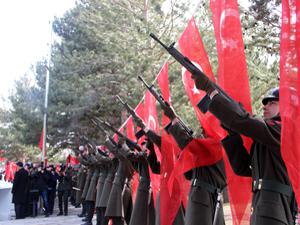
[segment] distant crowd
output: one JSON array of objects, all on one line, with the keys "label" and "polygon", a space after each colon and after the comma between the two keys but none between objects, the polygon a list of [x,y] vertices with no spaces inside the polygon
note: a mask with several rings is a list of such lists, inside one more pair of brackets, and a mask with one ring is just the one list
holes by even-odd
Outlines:
[{"label": "distant crowd", "polygon": [[[56,196],[58,197],[59,212],[56,216],[68,215],[68,204],[69,200],[75,207],[75,191],[71,188],[76,180],[76,175],[78,170],[77,166],[66,166],[62,164],[56,168],[52,165],[45,166],[44,168],[43,163],[39,164],[26,163],[24,166],[22,162],[16,162],[17,170],[13,181],[12,194],[12,202],[14,203],[15,209],[16,219],[22,219],[29,216],[36,217],[40,211],[39,209],[42,209],[42,213],[47,217],[53,214],[53,210],[55,202]],[[41,204],[37,203],[41,202]]]}]

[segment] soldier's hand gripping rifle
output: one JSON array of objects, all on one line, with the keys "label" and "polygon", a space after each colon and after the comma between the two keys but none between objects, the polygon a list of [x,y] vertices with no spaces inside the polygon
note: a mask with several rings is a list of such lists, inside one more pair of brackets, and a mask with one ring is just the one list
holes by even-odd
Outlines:
[{"label": "soldier's hand gripping rifle", "polygon": [[[198,68],[197,68],[189,58],[183,55],[174,47],[175,43],[174,41],[169,47],[167,46],[163,43],[152,33],[149,35],[165,49],[169,52],[168,53],[174,57],[176,61],[177,61],[184,67],[192,74],[196,76],[198,76],[196,75],[208,77]],[[197,105],[200,110],[204,113],[208,112],[208,107],[211,101],[211,100],[207,94]],[[213,87],[220,93],[229,100],[233,101],[231,97],[226,94],[218,85],[213,82],[212,83]]]},{"label": "soldier's hand gripping rifle", "polygon": [[[140,76],[138,76],[138,77],[146,87],[159,103],[161,107],[165,113],[168,111],[173,113],[174,110],[171,107],[164,99],[156,90],[153,84],[151,84],[151,86],[148,85],[144,79]],[[186,125],[182,120],[180,117],[176,116],[179,122],[186,132],[191,136],[193,135],[193,131],[189,128]]]},{"label": "soldier's hand gripping rifle", "polygon": [[127,144],[133,147],[139,151],[143,151],[142,150],[138,144],[133,141],[123,134],[108,123],[108,122],[100,120],[99,118],[93,118],[102,125],[109,129],[115,133],[121,138],[125,140]]}]

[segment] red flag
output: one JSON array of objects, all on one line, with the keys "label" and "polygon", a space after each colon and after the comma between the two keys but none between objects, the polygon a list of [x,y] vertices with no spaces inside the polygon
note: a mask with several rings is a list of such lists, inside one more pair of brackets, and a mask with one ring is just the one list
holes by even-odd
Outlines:
[{"label": "red flag", "polygon": [[17,166],[15,162],[7,162],[5,168],[5,180],[9,182],[12,182],[14,178],[15,173],[17,169]]},{"label": "red flag", "polygon": [[[188,25],[182,34],[178,42],[181,52],[186,56],[207,75],[209,76],[212,81],[214,78],[208,57],[205,50],[200,34],[193,18],[189,21]],[[223,130],[219,125],[219,121],[210,113],[202,114],[198,108],[197,105],[202,98],[205,94],[203,91],[199,90],[195,87],[194,81],[192,80],[191,75],[185,68],[183,68],[182,75],[182,80],[187,94],[193,106],[197,116],[207,136],[214,137],[220,140],[224,137],[225,134]]]},{"label": "red flag", "polygon": [[40,136],[39,147],[40,151],[42,151],[43,147],[43,141],[44,133],[44,129],[42,129],[42,132]]},{"label": "red flag", "polygon": [[132,140],[133,140],[137,139],[135,137],[134,129],[133,120],[131,116],[130,116],[128,120],[127,119],[126,128],[126,133],[128,138]]},{"label": "red flag", "polygon": [[[170,104],[171,104],[171,98],[169,88],[168,70],[168,65],[169,64],[165,63],[162,68],[157,77],[157,81],[160,87],[161,92],[164,99],[166,101]],[[162,118],[162,127],[166,126],[170,121],[168,117],[164,116]]]},{"label": "red flag", "polygon": [[67,166],[72,165],[78,165],[80,163],[78,159],[70,154],[69,154],[66,160],[66,164]]},{"label": "red flag", "polygon": [[[159,124],[157,116],[156,101],[156,100],[153,96],[149,91],[146,91],[144,103],[144,117],[146,125],[151,129],[158,133],[159,133]],[[161,154],[157,147],[155,145],[155,150],[157,157],[160,162],[161,159]]]},{"label": "red flag", "polygon": [[283,159],[287,168],[288,172],[298,204],[299,206],[300,200],[300,163],[299,165],[300,157],[300,146],[299,142],[300,138],[300,132],[299,128],[300,120],[300,108],[299,104],[300,94],[300,22],[300,1],[294,1],[282,0],[282,22],[280,48],[280,113],[282,121],[281,140],[281,151]]},{"label": "red flag", "polygon": [[181,199],[180,190],[180,185],[177,179],[173,182],[172,193],[169,192],[168,186],[168,182],[169,178],[174,166],[174,158],[175,152],[177,152],[180,150],[177,150],[170,136],[163,130],[162,133],[162,142],[161,146],[162,156],[161,166],[161,170],[160,201],[160,215],[161,225],[172,225],[177,213],[180,206]]},{"label": "red flag", "polygon": [[[171,197],[179,198],[179,194],[181,195],[181,200],[183,203],[185,207],[186,205],[187,199],[190,183],[185,178],[183,174],[182,172],[182,174],[178,174],[178,176],[176,176],[177,182],[181,183],[180,188],[180,193],[174,193],[172,193],[174,188],[176,191],[176,183],[174,183],[174,178],[172,181],[170,185],[169,186],[169,190]],[[168,65],[169,64],[165,63],[162,68],[157,77],[157,81],[159,85],[163,97],[171,106],[171,97],[169,87],[168,69]],[[173,151],[169,151],[170,147],[165,145],[161,146],[163,147],[167,147],[167,149],[162,149],[162,157],[169,158],[168,156],[164,156],[163,154],[173,154],[172,160],[161,160],[165,163],[170,163],[170,165],[164,167],[171,168],[173,168],[178,155],[179,155],[181,150],[177,147],[177,145],[176,141],[172,138],[170,140],[172,145],[174,146]],[[166,117],[163,113],[162,118],[162,125],[163,127],[167,125],[170,121],[168,117]],[[167,172],[172,174],[173,169],[169,171]],[[161,137],[166,138],[165,137],[166,134]],[[176,208],[175,206],[174,209]]]},{"label": "red flag", "polygon": [[[237,101],[242,103],[246,110],[251,113],[251,102],[250,91],[247,67],[241,28],[240,17],[236,0],[211,0],[210,5],[212,13],[217,47],[219,65],[218,72],[218,80],[221,87],[223,87],[226,92]],[[249,178],[239,177],[234,174],[226,157],[225,158],[225,164],[227,176],[228,188],[234,224],[240,224],[242,219],[249,220],[250,213],[247,208],[247,207],[251,200],[251,179]],[[248,138],[243,137],[246,148],[250,151],[250,148],[252,141]],[[241,184],[244,188],[243,193],[239,192]]]}]

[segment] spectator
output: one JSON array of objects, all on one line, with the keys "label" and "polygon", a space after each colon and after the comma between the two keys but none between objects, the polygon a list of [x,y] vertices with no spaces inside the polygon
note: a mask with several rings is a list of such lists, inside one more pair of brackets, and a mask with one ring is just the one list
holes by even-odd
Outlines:
[{"label": "spectator", "polygon": [[27,198],[28,187],[29,183],[29,178],[28,173],[23,167],[23,162],[19,162],[15,165],[17,165],[17,172],[15,173],[15,177],[13,182],[12,193],[13,197],[12,201],[15,205],[16,220],[17,219],[21,219],[25,218],[25,213]]}]

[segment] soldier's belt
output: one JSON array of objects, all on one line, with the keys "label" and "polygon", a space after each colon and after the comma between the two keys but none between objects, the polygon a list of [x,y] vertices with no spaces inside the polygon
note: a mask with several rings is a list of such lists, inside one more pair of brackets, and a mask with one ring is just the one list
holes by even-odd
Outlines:
[{"label": "soldier's belt", "polygon": [[72,187],[73,190],[80,191],[81,189],[76,187]]},{"label": "soldier's belt", "polygon": [[270,191],[280,193],[290,197],[293,195],[293,190],[291,186],[285,184],[279,183],[281,182],[270,180],[266,180],[260,179],[258,180],[254,180],[252,183],[252,191],[254,192],[262,190]]},{"label": "soldier's belt", "polygon": [[196,178],[192,180],[192,186],[195,186],[200,187],[205,190],[209,192],[214,194],[219,193],[221,193],[223,189],[218,188],[206,182],[200,180]]}]

